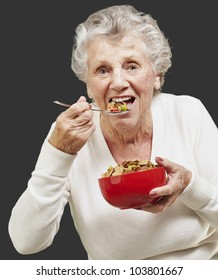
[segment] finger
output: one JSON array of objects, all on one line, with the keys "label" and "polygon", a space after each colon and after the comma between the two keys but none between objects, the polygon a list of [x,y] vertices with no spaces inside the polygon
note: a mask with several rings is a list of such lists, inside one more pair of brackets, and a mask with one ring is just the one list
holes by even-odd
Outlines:
[{"label": "finger", "polygon": [[173,192],[173,186],[171,184],[167,184],[161,187],[156,188],[152,190],[151,191],[149,194],[149,196],[153,197],[166,196],[171,195]]},{"label": "finger", "polygon": [[91,121],[92,119],[93,121],[94,112],[89,109],[90,110],[87,110],[83,111],[83,112],[73,119],[72,118],[72,123],[77,126],[82,126]]},{"label": "finger", "polygon": [[136,208],[136,210],[142,210],[148,212],[155,213],[159,213],[164,211],[173,204],[176,200],[178,196],[179,195],[174,195],[172,196],[162,196],[158,201],[153,204],[145,206],[140,208]]},{"label": "finger", "polygon": [[74,154],[78,152],[83,146],[91,135],[93,134],[95,130],[95,126],[94,124],[90,124],[78,131],[74,131],[73,133],[73,137],[74,141],[71,141],[69,147],[70,145],[70,151],[67,152],[73,154]]},{"label": "finger", "polygon": [[77,130],[84,129],[82,128],[86,129],[86,126],[89,126],[93,124],[94,123],[93,118],[94,113],[90,110],[88,110],[81,113],[82,114],[77,117],[78,118],[73,119],[70,121],[71,129],[74,128],[76,128]]},{"label": "finger", "polygon": [[88,102],[82,100],[84,99],[82,98],[80,99],[65,111],[61,114],[65,117],[70,118],[72,118],[70,119],[75,118],[82,114],[84,111],[89,110],[90,110],[91,106]]},{"label": "finger", "polygon": [[79,131],[78,132],[78,136],[76,137],[79,137],[82,141],[86,142],[88,139],[92,134],[95,130],[95,128],[96,128],[94,124],[90,122],[91,123],[87,123],[85,127],[84,127]]},{"label": "finger", "polygon": [[86,102],[86,97],[82,96],[80,96],[76,103],[85,102]]},{"label": "finger", "polygon": [[91,107],[91,105],[86,101],[86,97],[84,96],[80,96],[78,100],[70,106],[70,107],[60,114],[60,117],[64,116],[65,118],[66,116],[69,117],[74,118],[83,112],[84,110],[92,108]]},{"label": "finger", "polygon": [[169,200],[169,196],[165,196],[163,197],[162,197],[159,201],[154,204],[148,205],[139,209],[138,207],[138,210],[140,210],[153,213],[158,213],[162,212],[167,208],[167,204]]},{"label": "finger", "polygon": [[173,172],[174,173],[178,166],[178,165],[165,158],[157,157],[156,156],[155,160],[158,165],[164,167],[168,173],[171,172],[169,173]]}]

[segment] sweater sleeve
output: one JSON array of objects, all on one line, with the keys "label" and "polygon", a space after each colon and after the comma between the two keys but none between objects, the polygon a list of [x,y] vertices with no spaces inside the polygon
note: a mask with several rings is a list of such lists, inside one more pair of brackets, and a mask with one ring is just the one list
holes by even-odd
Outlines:
[{"label": "sweater sleeve", "polygon": [[194,114],[193,121],[194,119],[194,127],[192,127],[192,134],[194,131],[196,136],[195,141],[195,154],[197,165],[197,171],[193,173],[192,179],[190,183],[183,192],[180,196],[180,200],[187,206],[195,211],[200,216],[205,220],[213,227],[218,230],[218,169],[217,165],[218,159],[218,130],[213,120],[201,102],[197,100],[197,105],[193,110],[192,114]]},{"label": "sweater sleeve", "polygon": [[67,176],[75,157],[75,156],[67,154],[58,150],[49,143],[47,139],[46,139],[43,144],[34,170],[31,177],[28,182],[28,186],[16,203],[12,211],[8,226],[10,236],[14,246],[19,253],[24,254],[31,254],[42,250],[51,245],[55,236],[58,231],[61,218],[68,200],[70,194],[67,182]]}]

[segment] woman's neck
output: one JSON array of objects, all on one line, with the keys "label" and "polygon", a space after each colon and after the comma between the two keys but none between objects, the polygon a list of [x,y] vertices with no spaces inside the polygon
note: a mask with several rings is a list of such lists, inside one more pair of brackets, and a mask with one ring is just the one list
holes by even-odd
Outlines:
[{"label": "woman's neck", "polygon": [[135,127],[131,129],[127,129],[123,131],[118,130],[113,127],[105,120],[101,120],[101,126],[103,135],[112,155],[117,163],[121,163],[122,161],[129,160],[144,159],[149,160],[151,156],[152,142],[152,137],[153,131],[152,120],[145,125],[139,125],[139,128]]}]

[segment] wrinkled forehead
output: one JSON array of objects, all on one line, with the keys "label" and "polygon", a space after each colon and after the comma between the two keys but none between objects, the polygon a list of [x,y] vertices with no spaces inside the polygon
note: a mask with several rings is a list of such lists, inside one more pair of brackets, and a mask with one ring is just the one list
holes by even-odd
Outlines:
[{"label": "wrinkled forehead", "polygon": [[92,47],[101,46],[109,46],[113,48],[114,47],[119,47],[123,49],[129,50],[138,47],[143,48],[145,52],[146,50],[145,45],[143,41],[140,37],[133,34],[126,34],[126,35],[121,37],[113,36],[108,37],[108,36],[103,35],[99,35],[94,37],[89,41],[88,48]]}]

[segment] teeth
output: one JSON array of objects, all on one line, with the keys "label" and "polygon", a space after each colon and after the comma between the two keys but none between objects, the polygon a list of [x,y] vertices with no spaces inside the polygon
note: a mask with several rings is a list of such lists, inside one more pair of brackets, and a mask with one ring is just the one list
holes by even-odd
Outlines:
[{"label": "teeth", "polygon": [[131,97],[122,97],[124,98],[121,97],[119,98],[112,98],[112,101],[115,102],[124,102],[131,99]]}]

